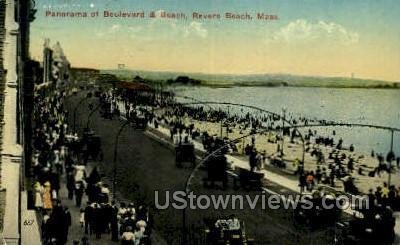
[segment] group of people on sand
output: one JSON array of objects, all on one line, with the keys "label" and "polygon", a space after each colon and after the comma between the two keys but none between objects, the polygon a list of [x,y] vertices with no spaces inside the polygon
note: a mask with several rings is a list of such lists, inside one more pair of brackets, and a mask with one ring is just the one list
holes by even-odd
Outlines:
[{"label": "group of people on sand", "polygon": [[[257,131],[261,129],[282,130],[284,135],[289,137],[292,141],[300,136],[296,130],[289,130],[289,127],[281,128],[281,123],[282,119],[279,115],[255,113],[251,113],[242,109],[240,111],[230,110],[225,110],[207,105],[198,104],[194,105],[187,105],[171,100],[170,103],[160,105],[155,98],[151,99],[145,100],[145,105],[161,107],[164,108],[156,113],[149,112],[153,121],[157,121],[157,125],[162,124],[170,128],[170,134],[175,143],[183,142],[197,138],[201,138],[204,148],[210,150],[220,145],[228,144],[228,148],[227,152],[244,152],[249,158],[249,164],[252,171],[256,169],[261,169],[268,158],[265,151],[256,150],[254,142],[248,144],[243,149],[239,149],[238,144],[229,144],[229,139],[226,137],[220,137],[217,135],[209,135],[208,132],[201,132],[196,129],[193,124],[187,125],[181,122],[181,118],[189,118],[200,121],[204,121],[218,123],[222,122],[227,125],[227,130],[231,130],[239,128],[242,134],[244,130]],[[358,174],[373,177],[374,174],[378,174],[385,169],[386,164],[377,157],[379,164],[375,170],[368,170],[368,167],[360,165],[361,156],[356,157],[355,151],[355,147],[352,143],[346,147],[342,138],[336,141],[333,138],[337,135],[334,130],[330,136],[325,136],[319,135],[317,131],[309,129],[304,138],[306,145],[306,151],[313,157],[315,157],[316,163],[314,167],[306,166],[297,160],[295,174],[299,174],[299,185],[301,189],[311,189],[315,186],[320,183],[336,187],[338,181],[342,181],[346,192],[358,193],[359,191],[354,181],[354,177]],[[323,125],[333,123],[330,121],[297,117],[290,114],[285,117],[286,121],[293,125],[318,123]],[[270,163],[281,168],[285,168],[288,164],[280,157],[268,159]],[[118,98],[126,104],[132,103],[135,99],[117,91]],[[276,143],[280,148],[278,132],[276,139],[269,141]],[[396,164],[400,165],[400,157],[397,157]],[[277,152],[282,152],[282,149],[278,149]]]},{"label": "group of people on sand", "polygon": [[372,189],[369,190],[368,195],[369,202],[378,205],[387,206],[391,207],[391,209],[396,211],[400,211],[400,186],[396,187],[395,185],[391,185],[389,186],[385,181],[382,186],[380,186],[376,187],[375,191]]}]

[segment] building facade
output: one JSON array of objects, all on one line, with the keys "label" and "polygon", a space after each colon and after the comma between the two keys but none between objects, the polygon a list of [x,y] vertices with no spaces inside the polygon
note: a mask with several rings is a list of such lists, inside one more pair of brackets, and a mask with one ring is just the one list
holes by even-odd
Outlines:
[{"label": "building facade", "polygon": [[54,83],[57,88],[62,88],[68,85],[70,78],[70,71],[71,67],[69,62],[64,53],[60,43],[58,42],[51,48],[49,39],[45,39],[43,53],[43,82],[46,84]]}]

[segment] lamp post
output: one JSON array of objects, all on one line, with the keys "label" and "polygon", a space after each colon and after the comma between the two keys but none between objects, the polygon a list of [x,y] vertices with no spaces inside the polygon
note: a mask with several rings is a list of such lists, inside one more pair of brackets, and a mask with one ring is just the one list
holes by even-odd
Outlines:
[{"label": "lamp post", "polygon": [[95,113],[94,112],[98,111],[98,110],[102,105],[102,103],[99,103],[95,108],[91,110],[91,111],[88,115],[87,119],[86,128],[89,129],[91,116]]},{"label": "lamp post", "polygon": [[119,137],[126,125],[127,125],[131,122],[128,120],[124,122],[119,129],[119,130],[116,136],[114,146],[113,164],[113,200],[115,200],[116,194],[116,184],[117,166],[117,161],[118,145]]},{"label": "lamp post", "polygon": [[92,93],[89,92],[87,95],[78,102],[74,109],[73,118],[73,130],[75,134],[76,131],[76,115],[78,107],[86,100],[92,97]]},{"label": "lamp post", "polygon": [[281,151],[282,158],[283,160],[284,150],[284,132],[286,117],[285,119],[286,108],[284,108],[286,107],[282,108],[282,136]]},{"label": "lamp post", "polygon": [[228,121],[230,114],[229,109],[230,109],[228,105],[227,110],[227,117],[225,121],[226,125],[226,137],[229,138],[229,129],[230,131],[229,126],[229,121]]},{"label": "lamp post", "polygon": [[394,131],[392,129],[391,132],[391,140],[390,149],[389,156],[390,154],[388,161],[389,159],[389,164],[388,181],[388,187],[390,187],[391,181],[391,173],[392,161],[394,157],[393,146],[394,135]]}]

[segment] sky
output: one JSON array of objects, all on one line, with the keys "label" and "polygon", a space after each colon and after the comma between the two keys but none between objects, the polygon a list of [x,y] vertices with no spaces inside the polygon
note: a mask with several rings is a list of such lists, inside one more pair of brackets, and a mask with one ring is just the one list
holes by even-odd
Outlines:
[{"label": "sky", "polygon": [[[60,42],[65,54],[73,66],[106,69],[116,69],[118,64],[125,64],[126,68],[135,70],[166,71],[225,74],[287,74],[348,77],[367,78],[400,82],[400,1],[394,0],[377,1],[373,0],[221,0],[140,0],[36,0],[36,19],[31,25],[31,56],[38,60],[42,60],[44,38],[49,38],[52,44]],[[93,12],[100,12],[98,17],[77,18],[65,17],[46,17],[46,11],[57,12],[86,12],[89,16]],[[103,18],[104,10],[115,12],[145,12],[145,18]],[[192,19],[192,12],[221,14],[221,19],[207,20]],[[186,14],[187,19],[164,19],[158,17],[161,11]],[[239,14],[248,13],[253,20],[233,20],[224,18],[226,12]],[[257,12],[277,16],[278,20],[257,20]],[[158,18],[149,18],[148,14],[153,10]]]}]

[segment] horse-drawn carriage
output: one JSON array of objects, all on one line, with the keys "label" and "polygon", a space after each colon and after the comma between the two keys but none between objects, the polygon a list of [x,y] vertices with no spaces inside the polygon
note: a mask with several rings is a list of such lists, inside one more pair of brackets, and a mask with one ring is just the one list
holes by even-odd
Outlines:
[{"label": "horse-drawn carriage", "polygon": [[101,161],[102,159],[102,154],[101,143],[101,139],[99,135],[94,134],[89,138],[87,143],[88,145],[88,150],[89,154],[93,160],[96,160],[99,156]]},{"label": "horse-drawn carriage", "polygon": [[146,117],[142,116],[137,116],[139,117],[135,117],[133,120],[134,127],[137,129],[145,130],[147,126],[148,121]]},{"label": "horse-drawn carriage", "polygon": [[376,206],[369,209],[358,210],[350,221],[336,223],[335,236],[334,244],[340,245],[367,244],[393,244],[395,237],[394,226],[395,228],[395,219],[393,216],[393,211],[388,208]]},{"label": "horse-drawn carriage", "polygon": [[102,103],[101,110],[101,114],[103,118],[108,119],[112,119],[113,117],[113,113],[111,109],[111,102],[105,101]]},{"label": "horse-drawn carriage", "polygon": [[246,244],[249,245],[254,244],[254,239],[247,238],[245,230],[244,222],[234,217],[232,217],[225,219],[204,219],[205,226],[204,233],[205,231],[206,245],[223,245],[227,244],[234,245],[242,245]]},{"label": "horse-drawn carriage", "polygon": [[213,187],[215,182],[221,182],[224,189],[227,187],[228,176],[227,172],[228,168],[228,163],[226,158],[224,154],[220,153],[218,154],[214,154],[208,157],[209,158],[205,161],[204,166],[207,172],[207,177],[204,178],[203,181],[205,187]]},{"label": "horse-drawn carriage", "polygon": [[294,210],[294,220],[296,224],[303,224],[308,225],[311,227],[317,227],[321,225],[333,224],[339,217],[342,211],[337,204],[343,204],[341,200],[337,200],[334,193],[327,194],[321,195],[318,191],[313,193],[313,195],[305,194],[297,205]]},{"label": "horse-drawn carriage", "polygon": [[81,145],[84,155],[86,155],[85,158],[91,157],[94,161],[95,160],[100,156],[100,161],[102,158],[101,140],[100,136],[95,134],[94,131],[89,131],[91,130],[87,129],[86,130],[83,134],[82,140],[81,141]]},{"label": "horse-drawn carriage", "polygon": [[246,189],[260,189],[263,187],[263,183],[264,175],[263,173],[254,172],[244,168],[238,167],[236,167],[235,170],[236,174],[237,174],[234,179],[234,187],[235,189],[239,189],[239,187]]},{"label": "horse-drawn carriage", "polygon": [[202,143],[205,150],[209,153],[211,153],[217,150],[218,150],[223,153],[229,152],[228,151],[228,147],[227,142],[223,139],[219,138],[215,136],[209,136],[206,134],[207,135],[203,135]]},{"label": "horse-drawn carriage", "polygon": [[271,165],[275,166],[279,168],[285,169],[286,168],[286,164],[283,160],[282,157],[272,157],[270,161]]},{"label": "horse-drawn carriage", "polygon": [[176,156],[175,160],[176,166],[181,167],[182,167],[182,163],[187,162],[191,163],[194,167],[196,158],[195,155],[195,149],[193,144],[191,143],[179,143],[175,148],[175,152]]}]

